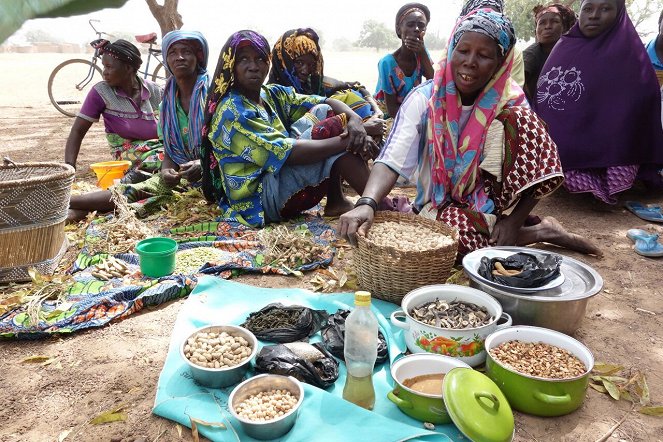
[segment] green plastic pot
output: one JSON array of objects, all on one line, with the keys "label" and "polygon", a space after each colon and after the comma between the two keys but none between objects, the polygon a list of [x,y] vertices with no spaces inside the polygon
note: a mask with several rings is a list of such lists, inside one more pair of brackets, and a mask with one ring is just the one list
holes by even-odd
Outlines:
[{"label": "green plastic pot", "polygon": [[[495,332],[486,339],[486,349],[488,353],[486,364],[486,373],[500,388],[510,403],[512,408],[525,413],[538,416],[559,416],[571,413],[581,406],[586,395],[590,373],[594,365],[593,355],[588,348],[578,341],[564,334],[544,328],[525,326],[517,326]],[[497,361],[490,355],[490,350],[504,342],[513,340],[517,340],[525,342],[540,342],[556,346],[564,349],[575,355],[587,367],[585,373],[573,378],[561,380],[543,378],[519,373]]]},{"label": "green plastic pot", "polygon": [[172,274],[176,265],[176,252],[178,247],[177,242],[170,238],[160,237],[154,237],[139,241],[136,246],[136,251],[139,257],[140,268],[143,275],[154,278],[165,276]]}]

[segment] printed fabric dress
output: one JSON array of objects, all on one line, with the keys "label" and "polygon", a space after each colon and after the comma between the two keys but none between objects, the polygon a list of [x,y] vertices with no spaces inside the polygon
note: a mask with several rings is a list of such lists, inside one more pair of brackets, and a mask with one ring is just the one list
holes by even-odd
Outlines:
[{"label": "printed fabric dress", "polygon": [[405,98],[410,91],[421,83],[423,76],[423,69],[420,61],[418,57],[416,67],[412,75],[407,76],[399,66],[393,54],[388,54],[378,62],[378,71],[379,75],[375,94],[375,98],[381,106],[386,116],[385,94],[396,95],[398,104],[402,103]]}]

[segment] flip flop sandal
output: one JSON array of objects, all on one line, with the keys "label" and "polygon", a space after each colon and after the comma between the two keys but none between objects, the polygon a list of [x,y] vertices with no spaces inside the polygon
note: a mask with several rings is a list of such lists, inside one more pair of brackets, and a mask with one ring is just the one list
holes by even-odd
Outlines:
[{"label": "flip flop sandal", "polygon": [[635,242],[634,251],[639,254],[646,257],[663,257],[663,244],[658,242],[659,234],[653,234],[641,229],[629,229],[626,235],[628,238]]},{"label": "flip flop sandal", "polygon": [[663,222],[663,209],[659,206],[648,206],[636,201],[629,201],[625,203],[625,207],[634,214],[640,218],[647,221],[656,222]]}]

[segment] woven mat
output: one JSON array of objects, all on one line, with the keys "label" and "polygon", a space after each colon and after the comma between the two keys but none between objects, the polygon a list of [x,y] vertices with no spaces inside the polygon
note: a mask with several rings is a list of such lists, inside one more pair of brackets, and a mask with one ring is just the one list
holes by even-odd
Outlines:
[{"label": "woven mat", "polygon": [[[76,282],[65,302],[66,310],[48,301],[43,305],[39,323],[31,326],[24,307],[19,307],[0,316],[0,338],[36,339],[59,333],[69,333],[84,329],[102,326],[114,320],[121,320],[147,306],[154,306],[188,295],[197,283],[197,276],[202,274],[217,275],[226,279],[246,273],[279,274],[286,275],[296,271],[308,271],[329,265],[333,259],[334,249],[324,259],[291,269],[270,266],[265,263],[261,248],[256,239],[257,229],[252,229],[235,222],[209,222],[165,231],[163,236],[169,236],[179,241],[179,251],[200,247],[214,247],[220,251],[218,259],[201,267],[200,271],[187,275],[177,274],[157,279],[142,277],[115,278],[109,281],[101,281],[91,275],[92,267],[108,256],[104,254],[88,255],[84,246],[69,270]],[[290,228],[310,231],[315,241],[326,244],[334,239],[334,230],[319,216],[307,215],[289,224]],[[131,253],[113,255],[126,263],[131,270],[138,270],[138,255]],[[99,235],[93,223],[85,234],[89,237]]]}]

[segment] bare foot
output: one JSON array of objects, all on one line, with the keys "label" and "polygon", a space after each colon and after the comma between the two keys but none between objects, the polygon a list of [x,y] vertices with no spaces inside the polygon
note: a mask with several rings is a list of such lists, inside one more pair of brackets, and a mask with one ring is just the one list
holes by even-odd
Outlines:
[{"label": "bare foot", "polygon": [[539,237],[541,242],[547,242],[565,248],[576,251],[581,253],[595,255],[599,257],[603,257],[603,252],[591,241],[579,235],[568,232],[554,217],[544,217],[540,224],[532,227],[539,227]]},{"label": "bare foot", "polygon": [[353,209],[354,205],[349,199],[343,198],[340,202],[332,205],[328,202],[324,209],[323,215],[326,217],[338,217],[343,214]]},{"label": "bare foot", "polygon": [[85,219],[89,212],[85,210],[73,209],[68,209],[68,214],[66,220],[66,224],[75,223],[81,220]]}]

